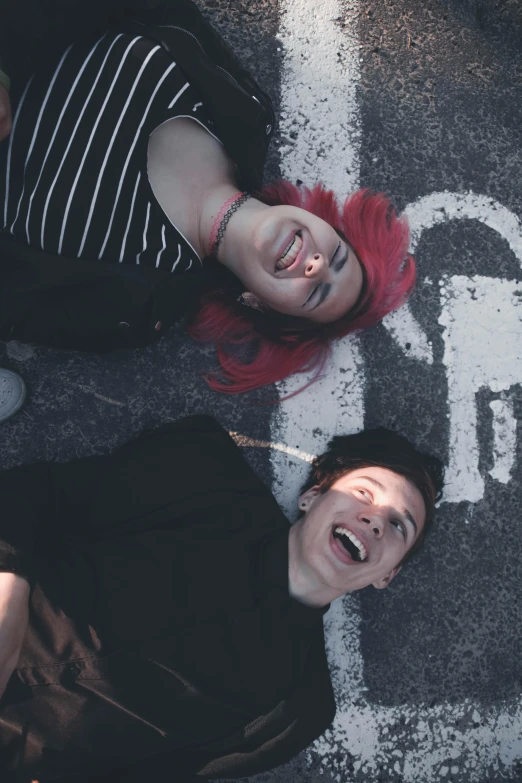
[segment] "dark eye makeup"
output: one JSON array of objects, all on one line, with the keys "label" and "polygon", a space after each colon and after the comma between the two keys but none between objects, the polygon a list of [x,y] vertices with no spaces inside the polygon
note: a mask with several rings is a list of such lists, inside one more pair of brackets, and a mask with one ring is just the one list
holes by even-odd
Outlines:
[{"label": "dark eye makeup", "polygon": [[[349,250],[347,245],[344,246],[344,254],[336,261],[343,244],[340,240],[333,255],[329,265],[336,272],[341,271],[348,259]],[[316,287],[307,301],[310,301],[314,296],[319,288],[321,288],[321,292],[317,302],[312,306],[311,312],[321,305],[325,300],[329,293],[331,288],[331,284],[321,284]]]}]

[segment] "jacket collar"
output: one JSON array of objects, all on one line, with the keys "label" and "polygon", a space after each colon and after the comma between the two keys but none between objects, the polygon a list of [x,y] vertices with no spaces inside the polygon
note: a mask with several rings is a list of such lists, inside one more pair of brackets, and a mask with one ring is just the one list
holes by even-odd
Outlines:
[{"label": "jacket collar", "polygon": [[266,600],[284,604],[290,621],[301,624],[315,626],[322,623],[323,616],[329,610],[329,605],[320,608],[310,607],[291,597],[289,593],[288,577],[289,563],[288,540],[290,526],[272,532],[260,541],[258,555],[259,594]]}]

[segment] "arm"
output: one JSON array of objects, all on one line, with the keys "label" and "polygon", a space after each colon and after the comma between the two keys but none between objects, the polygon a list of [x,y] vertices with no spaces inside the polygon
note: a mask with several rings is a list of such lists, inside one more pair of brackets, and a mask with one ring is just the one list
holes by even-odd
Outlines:
[{"label": "arm", "polygon": [[81,459],[68,463],[40,463],[0,472],[0,572],[11,572],[34,582],[35,560],[40,552],[53,556],[66,542],[139,533],[165,524],[174,525],[178,519],[201,503],[206,507],[225,492],[268,492],[243,459],[240,450],[222,428],[209,416],[193,416],[145,433],[109,454]]},{"label": "arm", "polygon": [[28,607],[30,588],[27,580],[12,573],[0,573],[0,700],[3,694],[8,681],[17,664],[28,621]]}]

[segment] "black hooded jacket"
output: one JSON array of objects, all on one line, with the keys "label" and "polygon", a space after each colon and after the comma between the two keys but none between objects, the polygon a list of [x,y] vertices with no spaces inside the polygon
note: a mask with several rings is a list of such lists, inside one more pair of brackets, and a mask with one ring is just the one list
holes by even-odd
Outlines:
[{"label": "black hooded jacket", "polygon": [[270,492],[255,475],[228,434],[210,417],[195,416],[150,432],[111,453],[64,464],[41,463],[0,473],[0,569],[26,576],[32,584],[29,625],[19,663],[0,702],[0,779],[5,783],[63,780],[67,783],[134,783],[237,777],[259,773],[292,759],[327,728],[336,712],[325,653],[322,610],[307,607],[288,596],[288,523]]}]

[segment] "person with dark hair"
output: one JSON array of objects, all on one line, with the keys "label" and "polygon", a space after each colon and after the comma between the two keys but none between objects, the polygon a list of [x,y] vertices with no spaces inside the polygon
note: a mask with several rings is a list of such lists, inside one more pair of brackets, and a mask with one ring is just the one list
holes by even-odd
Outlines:
[{"label": "person with dark hair", "polygon": [[440,461],[420,452],[400,436],[382,429],[334,439],[327,452],[316,460],[299,502],[302,517],[291,527],[272,496],[243,459],[238,446],[212,418],[198,415],[144,434],[110,454],[63,464],[41,463],[0,472],[0,691],[0,768],[2,783],[57,782],[95,783],[173,780],[181,782],[252,775],[290,760],[329,727],[336,709],[325,655],[323,617],[330,601],[365,586],[386,587],[423,539],[443,487]]},{"label": "person with dark hair", "polygon": [[408,227],[384,195],[362,190],[341,202],[320,184],[310,189],[283,181],[263,188],[263,168],[275,121],[271,102],[189,0],[179,0],[171,9],[163,7],[144,12],[94,40],[74,44],[39,68],[27,84],[18,83],[12,73],[13,124],[9,138],[0,145],[0,254],[2,282],[0,289],[0,337],[67,348],[102,351],[144,345],[160,338],[174,321],[185,315],[190,335],[217,344],[220,372],[209,381],[220,392],[241,392],[276,381],[296,371],[322,370],[333,339],[373,324],[405,301],[415,283],[415,263],[408,253]]}]

